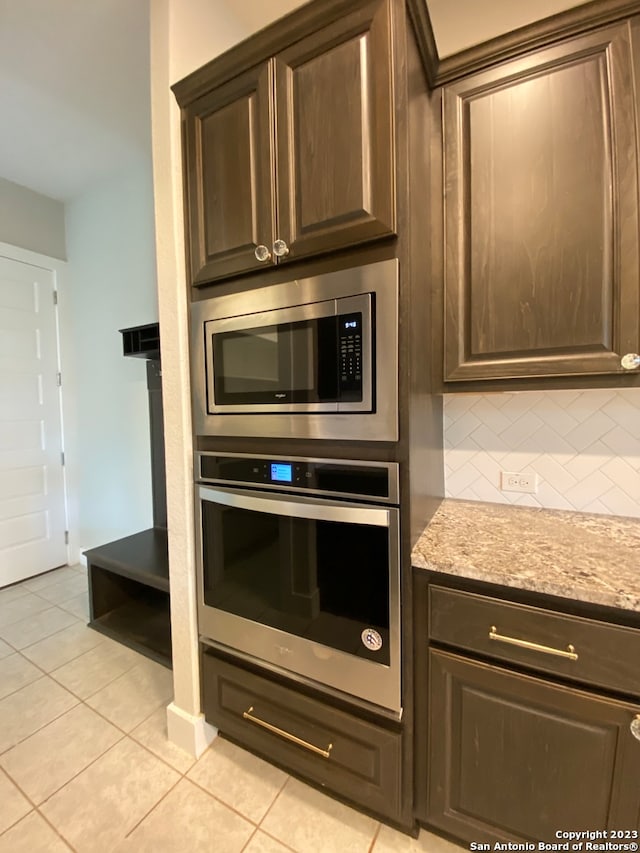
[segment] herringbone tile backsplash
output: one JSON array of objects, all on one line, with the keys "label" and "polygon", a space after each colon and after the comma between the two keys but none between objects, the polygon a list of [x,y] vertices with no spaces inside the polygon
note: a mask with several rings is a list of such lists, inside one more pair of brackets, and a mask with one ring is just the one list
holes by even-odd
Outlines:
[{"label": "herringbone tile backsplash", "polygon": [[[444,396],[445,477],[447,497],[478,500],[607,514],[640,517],[640,388],[618,391],[603,390],[505,393],[477,395],[458,394]],[[500,491],[500,471],[538,474],[539,483],[537,495]]]}]

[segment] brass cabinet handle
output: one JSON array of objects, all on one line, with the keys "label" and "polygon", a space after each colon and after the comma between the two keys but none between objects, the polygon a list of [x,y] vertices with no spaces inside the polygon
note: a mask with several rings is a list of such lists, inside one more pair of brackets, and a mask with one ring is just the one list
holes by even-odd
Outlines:
[{"label": "brass cabinet handle", "polygon": [[632,734],[636,739],[640,740],[640,714],[637,714],[631,722],[630,725],[630,730]]},{"label": "brass cabinet handle", "polygon": [[327,759],[329,758],[333,746],[332,742],[328,745],[326,750],[309,743],[288,732],[260,719],[252,714],[254,709],[252,705],[248,710],[243,712],[243,718],[279,736],[304,748]]},{"label": "brass cabinet handle", "polygon": [[566,650],[559,649],[520,639],[498,634],[496,626],[491,626],[488,639],[505,643],[559,657],[567,658],[571,660],[578,660],[578,656],[573,645],[569,644]]}]

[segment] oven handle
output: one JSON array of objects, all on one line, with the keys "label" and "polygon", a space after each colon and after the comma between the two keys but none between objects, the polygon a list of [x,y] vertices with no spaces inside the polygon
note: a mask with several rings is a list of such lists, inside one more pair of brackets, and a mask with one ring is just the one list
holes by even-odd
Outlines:
[{"label": "oven handle", "polygon": [[293,500],[287,495],[271,495],[267,497],[242,491],[216,489],[200,485],[198,489],[199,499],[241,509],[291,517],[386,527],[390,527],[392,514],[390,510],[385,508],[356,506],[328,501],[315,503],[306,499]]}]

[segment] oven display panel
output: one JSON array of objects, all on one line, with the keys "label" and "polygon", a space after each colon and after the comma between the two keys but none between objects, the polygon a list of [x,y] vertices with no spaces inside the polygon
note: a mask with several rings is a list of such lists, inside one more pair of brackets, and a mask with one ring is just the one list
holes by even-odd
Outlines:
[{"label": "oven display panel", "polygon": [[270,463],[270,477],[272,482],[277,483],[287,483],[291,484],[293,480],[293,466],[289,463]]}]

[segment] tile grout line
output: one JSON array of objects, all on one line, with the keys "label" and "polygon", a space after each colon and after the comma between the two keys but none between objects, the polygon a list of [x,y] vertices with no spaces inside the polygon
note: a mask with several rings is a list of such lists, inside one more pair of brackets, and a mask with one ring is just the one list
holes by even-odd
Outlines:
[{"label": "tile grout line", "polygon": [[[30,614],[26,616],[22,616],[14,622],[9,622],[8,624],[0,626],[0,631],[2,631],[6,628],[13,628],[21,622],[24,622],[29,619],[34,619],[46,612],[55,608],[67,616],[73,616],[74,619],[81,624],[86,624],[86,622],[74,613],[69,610],[65,610],[64,607],[60,607],[56,604],[47,603],[49,606]],[[73,627],[73,625],[65,625],[64,627],[58,628],[50,633],[22,647],[26,649],[52,637],[60,632]],[[9,646],[18,652],[22,650],[17,648],[13,643],[1,636],[0,639]]]},{"label": "tile grout line", "polygon": [[[42,671],[37,667],[36,667],[39,671],[38,675],[30,681],[26,682],[10,692],[1,697],[0,698],[0,703],[14,695],[19,692],[23,689],[32,685],[38,681],[42,679]],[[12,656],[7,656],[3,661],[7,659]],[[15,654],[20,654],[19,652],[15,652]],[[2,752],[0,749],[0,755]],[[0,665],[2,662],[0,660]],[[31,663],[30,661],[27,662]]]},{"label": "tile grout line", "polygon": [[1,834],[0,832],[0,838],[18,823],[25,817],[37,808],[34,802],[19,785],[13,779],[5,769],[0,766],[0,774],[4,774],[9,781],[11,785],[13,785],[27,801],[31,806],[31,810],[25,814],[21,815],[22,816],[5,828]]},{"label": "tile grout line", "polygon": [[[57,668],[50,673],[47,673],[56,683],[72,695],[85,704],[89,704],[85,701],[93,697],[102,690],[109,686],[123,676],[131,672],[141,662],[135,662],[129,667],[111,679],[96,690],[84,697],[79,696],[55,677],[53,673],[67,665],[66,663]],[[96,648],[99,648],[97,646],[83,654],[88,654]],[[72,659],[77,661],[82,655],[77,656],[79,657]]]},{"label": "tile grout line", "polygon": [[[133,663],[119,674],[96,690],[83,698],[79,696],[64,684],[54,677],[53,673],[58,671],[68,664],[73,662],[86,655],[103,645],[107,647],[111,644],[118,645],[122,645],[103,634],[96,631],[96,635],[99,639],[95,646],[82,652],[78,655],[63,663],[49,671],[45,670],[39,663],[28,658],[23,652],[27,649],[39,643],[53,638],[58,634],[65,630],[74,627],[74,625],[69,625],[50,634],[21,649],[17,649],[9,644],[8,644],[16,653],[20,655],[29,663],[37,668],[45,675],[50,677],[60,686],[80,701],[86,704],[85,700],[90,698],[136,667],[144,663],[149,659],[134,650],[128,650],[133,653],[140,656],[140,660]],[[89,628],[88,624],[84,623],[85,627]],[[83,620],[76,620],[81,623]]]},{"label": "tile grout line", "polygon": [[252,825],[257,829],[260,826],[255,821],[239,811],[238,809],[222,800],[219,796],[206,789],[201,783],[187,775],[193,767],[184,775],[185,779],[220,804],[244,820]]},{"label": "tile grout line", "polygon": [[367,853],[373,853],[374,849],[380,833],[383,824],[379,821],[373,837],[373,838],[369,847]]},{"label": "tile grout line", "polygon": [[[151,755],[179,774],[178,780],[138,822],[124,837],[128,838],[171,792],[181,781],[187,781],[215,801],[254,827],[254,830],[247,842],[247,845],[259,829],[259,824],[224,801],[193,779],[188,776],[189,773],[210,747],[205,750],[199,758],[194,760],[191,766],[184,773],[178,770],[166,760],[155,753],[144,744],[136,740],[131,730],[127,737],[144,749]],[[138,724],[136,728],[141,725],[157,712],[157,707],[151,714]],[[287,780],[285,780],[281,789],[283,788]],[[274,800],[279,796],[280,790]]]},{"label": "tile grout line", "polygon": [[260,826],[258,830],[272,840],[276,841],[279,845],[283,846],[287,850],[292,852],[290,853],[300,853],[300,851],[292,847],[277,837]]},{"label": "tile grout line", "polygon": [[[68,579],[53,583],[43,587],[35,591],[31,591],[31,593],[46,601],[50,601],[46,596],[42,594],[45,590],[61,586],[63,584],[67,584],[76,580],[81,581],[87,586],[87,589],[80,592],[73,593],[62,600],[67,601],[80,595],[87,591],[88,593],[88,582],[85,582],[85,578],[77,577],[79,578]],[[58,604],[55,601],[50,603]]]},{"label": "tile grout line", "polygon": [[290,778],[291,778],[289,774],[286,774],[286,777],[284,781],[276,795],[259,822],[259,825],[261,828],[264,821],[273,808],[275,804],[279,798],[287,784]]},{"label": "tile grout line", "polygon": [[[90,699],[103,689],[109,686],[121,677],[127,674],[139,664],[137,662],[124,672],[116,676],[109,682],[99,689],[83,699],[55,678],[52,674],[45,671],[37,664],[25,657],[24,659],[40,670],[42,674],[41,678],[36,679],[28,684],[9,694],[6,698],[35,683],[43,677],[48,677],[55,682],[55,684],[65,691],[76,700],[76,704],[67,709],[60,714],[40,726],[28,735],[24,737],[4,750],[0,750],[0,756],[1,756],[39,732],[46,727],[59,719],[74,708],[81,704],[85,705],[88,708],[125,735],[130,734],[87,703],[86,699]],[[135,726],[140,725],[150,716],[158,710],[159,705],[142,721]],[[22,654],[18,650],[17,654]]]},{"label": "tile grout line", "polygon": [[[24,579],[13,584],[10,586],[21,587],[30,591],[31,591],[30,587],[26,585],[39,579],[43,579],[51,576],[55,573],[67,570],[71,570],[80,575],[87,574],[83,570],[76,569],[77,564],[70,565],[66,564],[35,575]],[[40,585],[40,588],[45,588],[56,583],[65,582],[57,579],[53,580],[51,584]]]},{"label": "tile grout line", "polygon": [[[34,619],[56,606],[42,599],[41,600],[46,606],[39,610],[30,614],[22,615],[17,620],[0,625],[0,632],[15,626],[21,622]],[[11,642],[0,635],[0,638],[6,643],[14,648],[16,647]],[[69,613],[69,611],[62,611],[65,613]],[[63,608],[56,608],[61,610]]]},{"label": "tile grout line", "polygon": [[77,848],[72,845],[60,832],[54,824],[48,819],[46,815],[42,813],[37,806],[36,811],[37,813],[56,834],[63,842],[73,853],[77,853]]},{"label": "tile grout line", "polygon": [[[77,616],[77,615],[53,602],[48,601],[45,597],[39,595],[37,591],[32,591],[27,587],[22,584],[29,582],[26,580],[10,586],[9,588],[20,588],[24,594],[11,599],[5,603],[9,606],[22,598],[30,596],[34,596],[47,605],[42,610],[32,614],[28,614],[19,618],[14,622],[7,623],[2,625],[2,629],[8,627],[33,616],[37,616],[39,614],[52,607],[58,607],[66,613],[69,613],[74,616],[80,621],[84,621],[84,616],[82,617]],[[13,648],[16,647],[7,640],[2,640]],[[2,602],[0,596],[0,611],[2,608]],[[77,596],[72,596],[65,601],[68,601]],[[56,585],[55,583],[51,585]]]},{"label": "tile grout line", "polygon": [[[71,663],[99,646],[103,644],[103,640],[99,640],[96,645],[79,653],[73,657],[51,670],[47,671],[47,674],[61,668],[69,663]],[[25,650],[31,648],[41,642],[52,638],[56,635],[53,634],[29,646],[22,650],[18,651],[24,658],[35,666],[37,666],[42,669],[42,667],[26,655],[24,653]],[[67,626],[64,630],[75,626]],[[61,633],[60,631],[55,633]]]},{"label": "tile grout line", "polygon": [[[155,758],[160,761],[175,772],[181,773],[161,757],[157,755],[133,737],[132,733],[136,728],[144,723],[164,705],[164,700],[155,708],[129,732],[123,729],[100,712],[63,685],[56,681],[56,684],[58,684],[77,700],[76,704],[66,710],[56,717],[41,726],[27,736],[0,753],[0,762],[1,757],[45,728],[58,720],[66,714],[82,705],[86,707],[119,732],[121,736],[102,752],[83,767],[62,785],[50,794],[38,806],[31,798],[27,798],[33,805],[35,810],[39,811],[40,807],[50,800],[51,798],[63,788],[105,755],[108,751],[127,738],[138,745]],[[5,773],[12,783],[22,791],[9,773],[0,765],[0,769]],[[134,664],[133,667],[115,678],[104,687],[108,686],[123,675],[128,673],[139,664]],[[51,674],[44,672],[38,665],[34,664],[46,677]],[[85,698],[91,698],[95,693]]]},{"label": "tile grout line", "polygon": [[288,773],[283,783],[269,807],[268,807],[259,824],[259,828],[265,835],[281,844],[293,853],[299,853],[295,849],[284,842],[263,827],[263,823],[273,808],[280,797],[290,779],[292,778]]},{"label": "tile grout line", "polygon": [[250,836],[242,847],[240,851],[240,853],[244,853],[247,849],[251,842],[259,831],[259,828],[256,826]]},{"label": "tile grout line", "polygon": [[[103,752],[96,756],[63,784],[49,795],[38,805],[33,805],[38,810],[56,794],[95,763],[113,748],[127,738],[142,748],[152,756],[174,771],[180,774],[178,770],[152,751],[132,737],[132,733],[124,730],[119,726],[82,700],[79,700],[78,704],[69,709],[64,713],[66,714],[82,705],[94,713],[111,726],[116,729],[121,736],[104,750]],[[163,705],[161,704],[156,708],[143,720],[134,727],[135,728],[147,721]],[[13,779],[8,772],[0,766],[13,782]],[[40,731],[51,723],[48,723],[36,731]],[[55,722],[59,717],[50,722]]]},{"label": "tile grout line", "polygon": [[[0,765],[0,771],[5,774],[12,784],[14,784],[33,807],[32,810],[37,812],[56,832],[71,849],[75,851],[75,849],[51,822],[46,815],[41,809],[47,803],[58,793],[94,764],[102,758],[112,749],[125,740],[130,740],[134,743],[142,748],[157,760],[159,760],[170,769],[179,774],[178,780],[143,817],[130,832],[132,832],[145,818],[185,776],[154,753],[145,746],[137,741],[128,733],[89,706],[84,702],[81,699],[78,704],[64,713],[67,713],[82,705],[84,705],[103,719],[117,730],[121,736],[111,744],[107,748],[79,770],[73,776],[68,779],[58,788],[50,793],[43,801],[38,804],[30,797],[26,793],[14,779],[6,769]],[[141,724],[150,718],[158,709],[157,707],[149,716],[137,725],[143,725]],[[7,827],[0,836],[5,832],[12,827]],[[41,731],[44,726],[36,731]],[[50,721],[55,723],[55,720]]]},{"label": "tile grout line", "polygon": [[22,795],[32,807],[30,811],[23,815],[16,821],[12,824],[4,829],[0,835],[0,839],[19,823],[30,815],[34,813],[43,819],[51,828],[60,839],[75,853],[77,853],[76,848],[73,847],[59,831],[40,810],[36,803],[10,775],[3,767],[0,767],[0,773],[4,773],[9,781]]},{"label": "tile grout line", "polygon": [[[0,758],[12,749],[22,743],[30,737],[40,731],[47,726],[59,719],[79,704],[80,704],[81,700],[77,700],[75,704],[66,709],[56,716],[44,723],[28,735],[13,743],[8,747],[6,749],[0,750]],[[28,687],[43,679],[37,679],[24,687]],[[70,694],[75,699],[77,699],[74,694]]]},{"label": "tile grout line", "polygon": [[181,782],[184,777],[180,776],[160,798],[125,835],[123,839],[128,839],[147,817],[149,817],[152,813],[166,798],[177,786]]},{"label": "tile grout line", "polygon": [[[124,734],[93,759],[59,787],[53,791],[44,799],[38,804],[34,805],[38,811],[68,784],[74,780],[86,770],[101,758],[114,747],[123,741],[128,735]],[[8,771],[5,770],[9,776]]]}]

